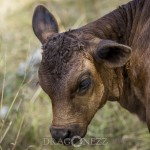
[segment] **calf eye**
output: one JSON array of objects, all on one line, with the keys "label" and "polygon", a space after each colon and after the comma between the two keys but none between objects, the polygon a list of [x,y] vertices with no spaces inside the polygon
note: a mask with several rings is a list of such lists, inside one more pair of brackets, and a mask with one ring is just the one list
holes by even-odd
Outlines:
[{"label": "calf eye", "polygon": [[83,80],[79,83],[78,91],[81,93],[82,93],[86,92],[89,88],[91,84],[91,79],[89,78],[87,78]]}]

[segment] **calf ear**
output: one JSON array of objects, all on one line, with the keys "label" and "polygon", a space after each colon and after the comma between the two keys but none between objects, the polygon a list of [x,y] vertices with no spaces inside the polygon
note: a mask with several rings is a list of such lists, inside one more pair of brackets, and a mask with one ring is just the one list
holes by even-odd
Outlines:
[{"label": "calf ear", "polygon": [[131,48],[127,46],[123,45],[113,41],[107,40],[101,40],[98,45],[99,46],[95,49],[94,53],[94,57],[96,61],[100,63],[105,63],[103,64],[111,68],[117,67],[121,67],[121,66],[125,65],[125,64],[130,58],[131,52]]},{"label": "calf ear", "polygon": [[40,5],[36,7],[33,15],[32,24],[33,30],[38,39],[40,40],[42,44],[47,40],[47,37],[51,36],[53,34],[58,32],[58,25],[54,17],[44,6]]}]

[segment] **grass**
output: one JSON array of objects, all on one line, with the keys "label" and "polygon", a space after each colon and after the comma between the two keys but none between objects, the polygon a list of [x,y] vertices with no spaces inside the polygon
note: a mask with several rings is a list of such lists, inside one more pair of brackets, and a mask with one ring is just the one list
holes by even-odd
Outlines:
[{"label": "grass", "polygon": [[[70,28],[76,28],[100,17],[122,4],[128,2],[128,0],[119,1],[121,0],[75,0],[77,1],[69,0],[51,0],[47,1],[43,0],[39,1],[33,0],[28,0],[24,1],[20,0],[12,0],[11,1],[0,0],[1,8],[0,13],[1,17],[0,19],[1,23],[0,34],[0,109],[7,105],[8,111],[4,118],[0,116],[0,149],[4,150],[9,149],[15,149],[19,150],[30,149],[40,150],[55,149],[55,150],[60,149],[64,150],[69,149],[76,149],[69,147],[65,147],[61,145],[43,145],[43,137],[50,137],[49,130],[50,123],[52,119],[51,103],[47,95],[42,91],[40,87],[34,85],[38,80],[32,80],[28,78],[28,67],[23,78],[17,75],[17,69],[20,63],[26,59],[33,50],[40,47],[39,41],[35,37],[32,31],[31,25],[31,21],[34,8],[37,4],[41,3],[47,6],[56,17],[59,23],[60,31],[68,30]],[[125,149],[136,150],[149,150],[150,144],[149,140],[150,138],[146,125],[139,121],[137,117],[131,114],[122,108],[116,103],[112,103],[108,102],[104,108],[97,113],[89,126],[86,138],[93,137],[107,137],[107,144],[104,146],[90,146],[86,145],[79,148],[80,150],[91,149],[100,150],[98,149],[110,150],[108,149],[116,150]]]}]

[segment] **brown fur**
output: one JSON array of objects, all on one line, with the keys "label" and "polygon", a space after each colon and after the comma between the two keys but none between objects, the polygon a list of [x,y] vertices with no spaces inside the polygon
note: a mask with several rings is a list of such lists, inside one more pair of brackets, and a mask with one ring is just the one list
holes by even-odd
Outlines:
[{"label": "brown fur", "polygon": [[[51,98],[53,107],[53,125],[58,127],[63,126],[67,128],[71,124],[79,124],[79,129],[83,129],[81,133],[75,133],[81,136],[85,134],[87,126],[93,117],[97,110],[105,104],[107,100],[119,102],[121,106],[133,113],[137,114],[142,121],[147,121],[148,128],[150,129],[150,62],[149,58],[150,54],[150,43],[149,45],[150,37],[150,17],[149,13],[150,7],[150,0],[134,0],[122,6],[105,16],[78,29],[69,31],[62,33],[58,33],[50,27],[43,25],[46,29],[44,33],[37,27],[38,13],[44,11],[49,12],[42,7],[44,6],[39,6],[36,10],[33,19],[33,28],[37,36],[43,44],[43,52],[41,65],[39,71],[40,84],[45,91]],[[77,91],[83,78],[91,79],[91,85],[84,95]],[[55,24],[58,28],[53,17],[52,16],[53,29]],[[43,22],[39,19],[40,26]],[[44,19],[48,19],[43,14]]]},{"label": "brown fur", "polygon": [[[148,83],[149,78],[149,62],[148,58],[150,54],[149,51],[150,46],[148,42],[150,38],[149,32],[150,28],[150,16],[148,12],[150,8],[150,2],[147,0],[135,0],[130,2],[126,5],[121,6],[121,7],[100,19],[85,26],[80,29],[89,34],[95,35],[96,37],[110,39],[129,46],[132,48],[132,56],[129,63],[127,65],[120,69],[122,73],[121,77],[122,87],[122,93],[120,93],[119,103],[125,108],[132,112],[137,114],[141,120],[146,121],[146,107],[147,105],[146,100],[146,96],[149,92],[145,93],[146,83]],[[143,60],[147,60],[146,62]]]}]

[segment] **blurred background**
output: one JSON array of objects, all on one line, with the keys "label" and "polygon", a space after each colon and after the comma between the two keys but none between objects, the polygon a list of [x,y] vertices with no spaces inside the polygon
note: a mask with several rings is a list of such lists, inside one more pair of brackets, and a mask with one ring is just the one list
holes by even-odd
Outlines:
[{"label": "blurred background", "polygon": [[[31,24],[32,16],[35,6],[39,4],[43,4],[53,13],[57,20],[61,31],[64,31],[70,29],[77,28],[101,17],[119,6],[119,5],[124,4],[130,0],[45,0],[0,0],[0,79],[0,149],[4,150],[9,149],[26,150],[31,149],[40,150],[59,149],[66,150],[75,148],[71,147],[67,147],[60,145],[43,145],[43,138],[50,138],[49,127],[52,119],[51,102],[47,95],[44,93],[38,85],[38,81],[37,72],[39,63],[41,59],[41,47],[40,43],[34,35],[32,29]],[[85,150],[92,149],[97,150],[101,149],[106,150],[150,150],[150,137],[146,125],[139,121],[137,117],[131,114],[122,108],[116,103],[112,103],[108,102],[105,107],[98,111],[89,126],[86,138],[94,137],[107,138],[107,144],[104,146],[95,146],[83,145],[77,149]]]}]

